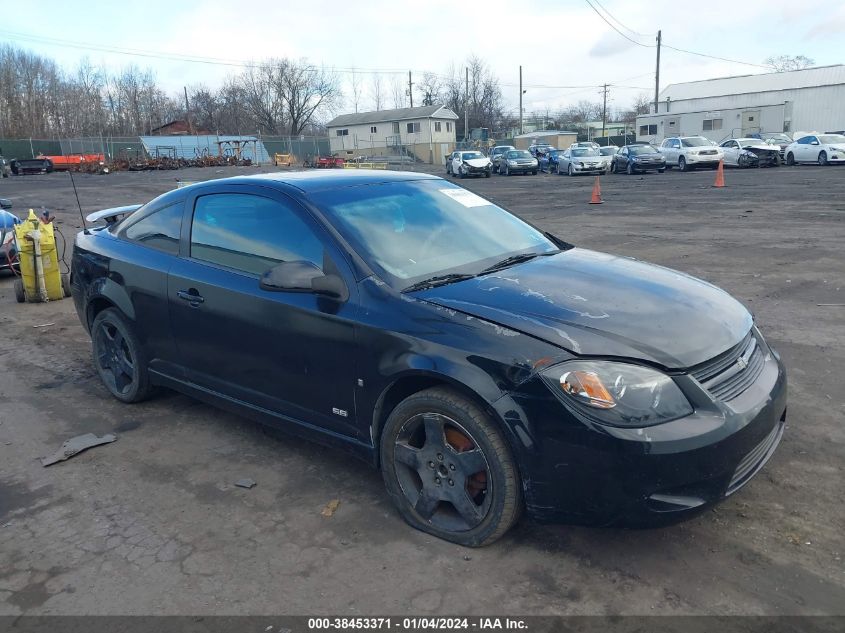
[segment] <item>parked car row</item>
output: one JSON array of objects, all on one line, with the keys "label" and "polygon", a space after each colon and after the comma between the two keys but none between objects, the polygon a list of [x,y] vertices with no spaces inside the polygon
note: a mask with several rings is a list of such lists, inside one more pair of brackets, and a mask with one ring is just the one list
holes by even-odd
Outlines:
[{"label": "parked car row", "polygon": [[795,141],[782,132],[727,139],[718,144],[702,136],[677,136],[664,139],[659,147],[643,142],[631,143],[620,148],[612,145],[602,147],[590,141],[574,143],[567,149],[557,149],[546,143],[534,143],[526,150],[520,150],[510,145],[493,146],[488,156],[477,150],[454,151],[447,160],[446,173],[464,178],[471,175],[490,177],[493,172],[505,175],[528,173],[535,175],[541,171],[572,176],[580,174],[639,173],[654,171],[661,173],[668,169],[676,168],[683,172],[701,168],[716,169],[720,163],[736,168],[759,167],[776,167],[782,164],[815,163],[822,165],[833,163],[845,163],[845,135],[833,133],[803,135]]}]

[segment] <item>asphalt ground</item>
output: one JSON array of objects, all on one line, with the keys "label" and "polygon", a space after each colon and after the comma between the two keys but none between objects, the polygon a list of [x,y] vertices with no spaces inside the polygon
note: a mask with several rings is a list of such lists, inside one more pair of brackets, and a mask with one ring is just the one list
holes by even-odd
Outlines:
[{"label": "asphalt ground", "polygon": [[[724,288],[751,308],[763,333],[784,358],[789,374],[788,428],[779,451],[751,483],[713,510],[681,525],[651,530],[594,529],[521,523],[500,542],[479,550],[464,549],[409,529],[389,504],[378,472],[339,453],[283,435],[171,392],[131,407],[112,400],[96,376],[90,358],[90,342],[69,300],[44,304],[15,304],[10,274],[0,273],[0,614],[439,614],[845,614],[845,492],[842,484],[845,433],[845,169],[804,166],[726,172],[727,188],[713,189],[713,171],[602,177],[603,205],[588,205],[594,179],[543,174],[460,181],[466,186],[577,245],[630,256],[689,272]],[[142,202],[175,186],[175,178],[191,181],[262,171],[258,167],[75,176],[84,210]],[[71,239],[81,222],[67,174],[53,174],[0,180],[0,197],[12,198],[17,212],[43,207],[55,214],[63,234]],[[66,439],[87,432],[117,434],[118,440],[46,469],[37,458],[53,453]],[[233,486],[243,476],[258,482],[249,490]],[[340,504],[329,518],[320,513],[332,499]]]}]

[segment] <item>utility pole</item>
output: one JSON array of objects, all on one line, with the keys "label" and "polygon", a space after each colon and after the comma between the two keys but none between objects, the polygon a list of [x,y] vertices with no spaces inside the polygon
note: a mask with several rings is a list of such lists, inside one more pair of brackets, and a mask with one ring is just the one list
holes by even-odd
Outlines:
[{"label": "utility pole", "polygon": [[465,119],[464,142],[468,141],[469,135],[468,120],[469,98],[469,70],[467,66],[466,68],[465,101]]},{"label": "utility pole", "polygon": [[523,99],[522,76],[522,67],[520,64],[519,69],[519,130],[520,136],[523,132],[523,104],[522,106]]},{"label": "utility pole", "polygon": [[661,31],[658,30],[656,41],[657,42],[656,49],[656,65],[655,84],[654,107],[654,113],[657,114],[658,112],[659,87],[660,81],[660,65],[661,39]]},{"label": "utility pole", "polygon": [[191,134],[191,127],[189,108],[189,103],[188,98],[187,89],[184,85],[183,87],[185,99],[185,106],[186,110],[185,115],[188,129],[188,133]]},{"label": "utility pole", "polygon": [[607,84],[604,84],[603,89],[603,97],[602,120],[602,137],[605,137],[606,116],[607,96]]},{"label": "utility pole", "polygon": [[412,88],[413,84],[412,79],[412,71],[409,70],[408,74],[409,78],[408,83],[409,87],[408,92],[410,100],[410,107],[413,108],[413,95]]}]

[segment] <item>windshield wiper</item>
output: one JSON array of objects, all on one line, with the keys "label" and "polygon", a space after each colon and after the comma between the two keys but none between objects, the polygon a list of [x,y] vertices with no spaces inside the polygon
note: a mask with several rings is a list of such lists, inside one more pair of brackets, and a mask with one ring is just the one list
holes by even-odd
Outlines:
[{"label": "windshield wiper", "polygon": [[552,255],[556,252],[552,252],[550,253],[523,253],[510,256],[484,269],[478,273],[480,275],[494,272],[537,257]]},{"label": "windshield wiper", "polygon": [[403,293],[426,289],[472,278],[477,275],[466,273],[448,273],[450,274],[438,275],[422,280],[402,289]]}]

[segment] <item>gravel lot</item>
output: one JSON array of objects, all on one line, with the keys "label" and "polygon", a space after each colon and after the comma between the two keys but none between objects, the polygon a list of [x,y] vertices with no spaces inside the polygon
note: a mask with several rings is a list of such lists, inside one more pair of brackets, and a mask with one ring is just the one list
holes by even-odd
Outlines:
[{"label": "gravel lot", "polygon": [[[411,530],[390,507],[378,472],[339,453],[287,437],[171,392],[134,407],[109,398],[90,365],[90,343],[69,301],[16,305],[9,273],[0,277],[0,614],[436,614],[845,614],[845,489],[843,483],[845,427],[845,169],[810,166],[726,172],[727,188],[713,189],[713,171],[602,177],[605,205],[588,206],[593,179],[541,175],[468,180],[461,183],[577,245],[627,255],[689,272],[721,286],[751,307],[766,338],[783,354],[790,376],[788,427],[783,444],[765,469],[744,489],[716,509],[692,521],[665,529],[634,531],[537,525],[524,521],[498,544],[470,551]],[[201,180],[260,171],[255,167],[76,177],[84,211],[143,201],[174,186],[174,179]],[[17,213],[43,206],[55,213],[69,240],[81,224],[67,174],[0,180],[0,196],[13,199]],[[116,432],[119,440],[45,469],[36,458],[53,453],[65,439],[86,432]],[[320,512],[334,498],[341,503],[329,519]],[[250,490],[233,487],[244,476],[259,482]]]}]

